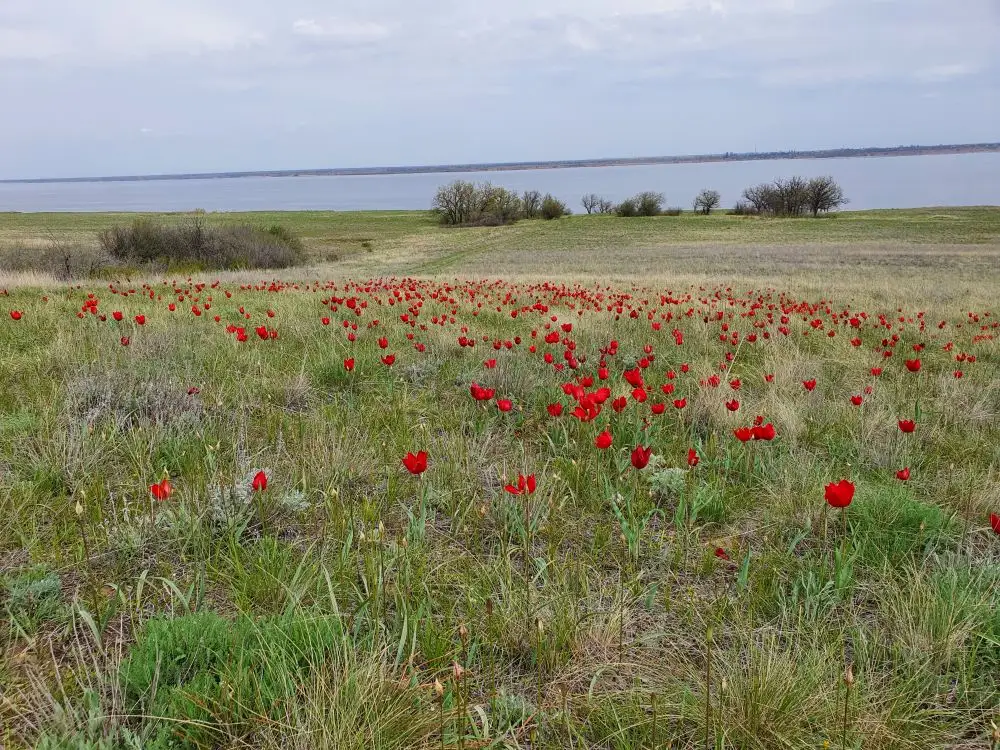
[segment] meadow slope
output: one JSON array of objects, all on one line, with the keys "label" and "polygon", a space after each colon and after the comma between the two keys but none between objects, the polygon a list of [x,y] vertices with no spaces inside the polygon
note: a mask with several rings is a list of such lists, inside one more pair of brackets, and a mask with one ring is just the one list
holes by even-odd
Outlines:
[{"label": "meadow slope", "polygon": [[[81,748],[873,748],[990,748],[1000,710],[1000,208],[847,213],[814,222],[683,216],[639,221],[584,217],[495,228],[444,230],[423,213],[205,216],[205,221],[281,221],[305,238],[312,262],[302,269],[59,282],[41,275],[5,274],[0,309],[0,702],[4,747]],[[90,244],[112,215],[0,215],[0,255],[55,243]]]}]

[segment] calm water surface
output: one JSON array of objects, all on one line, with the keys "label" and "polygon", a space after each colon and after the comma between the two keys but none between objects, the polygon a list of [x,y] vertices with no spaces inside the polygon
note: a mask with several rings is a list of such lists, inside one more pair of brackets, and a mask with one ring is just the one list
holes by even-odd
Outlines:
[{"label": "calm water surface", "polygon": [[1000,153],[983,153],[975,154],[807,160],[787,160],[671,165],[547,169],[526,171],[360,176],[250,177],[245,178],[89,183],[0,184],[0,211],[187,211],[199,208],[211,211],[428,209],[437,187],[456,179],[491,182],[519,191],[534,189],[554,194],[579,213],[581,196],[593,192],[616,202],[644,189],[665,193],[668,205],[689,208],[694,195],[704,187],[720,191],[724,206],[732,206],[746,186],[781,177],[831,175],[841,183],[853,209],[975,205],[1000,205]]}]

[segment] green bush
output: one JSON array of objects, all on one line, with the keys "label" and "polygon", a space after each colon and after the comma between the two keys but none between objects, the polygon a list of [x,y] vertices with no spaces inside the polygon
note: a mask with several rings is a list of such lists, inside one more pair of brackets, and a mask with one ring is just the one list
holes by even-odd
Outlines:
[{"label": "green bush", "polygon": [[543,219],[550,220],[560,218],[569,214],[567,205],[550,194],[546,194],[542,199],[541,208],[541,215]]},{"label": "green bush", "polygon": [[197,217],[188,223],[179,225],[159,224],[147,218],[136,219],[129,225],[116,225],[99,233],[99,241],[102,248],[114,261],[126,264],[154,265],[173,269],[182,268],[190,270],[213,269],[235,270],[253,268],[286,268],[302,261],[303,243],[290,230],[279,225],[260,227],[244,224],[217,226],[207,226],[201,218]]}]

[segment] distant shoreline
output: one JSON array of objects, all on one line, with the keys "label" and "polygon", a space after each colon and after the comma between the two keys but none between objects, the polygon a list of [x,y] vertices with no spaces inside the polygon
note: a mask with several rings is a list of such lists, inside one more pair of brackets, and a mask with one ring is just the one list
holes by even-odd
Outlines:
[{"label": "distant shoreline", "polygon": [[483,163],[438,165],[272,170],[208,173],[192,173],[87,177],[1,179],[0,184],[25,184],[230,179],[253,177],[361,176],[539,170],[554,169],[663,165],[779,160],[892,157],[1000,152],[1000,142],[987,143],[848,148],[799,151],[747,152],[729,152],[709,154],[547,161]]}]

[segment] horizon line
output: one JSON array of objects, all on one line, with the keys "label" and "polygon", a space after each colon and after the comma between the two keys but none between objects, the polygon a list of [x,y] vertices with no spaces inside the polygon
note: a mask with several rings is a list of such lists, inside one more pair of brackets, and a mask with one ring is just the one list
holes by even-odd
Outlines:
[{"label": "horizon line", "polygon": [[895,156],[935,155],[1000,152],[1000,142],[862,147],[754,152],[725,152],[702,154],[634,157],[613,157],[567,160],[462,163],[437,165],[346,167],[182,173],[0,179],[0,184],[34,184],[57,183],[157,181],[213,179],[234,179],[252,177],[337,176],[365,176],[534,170],[659,165],[767,160],[785,160]]}]

